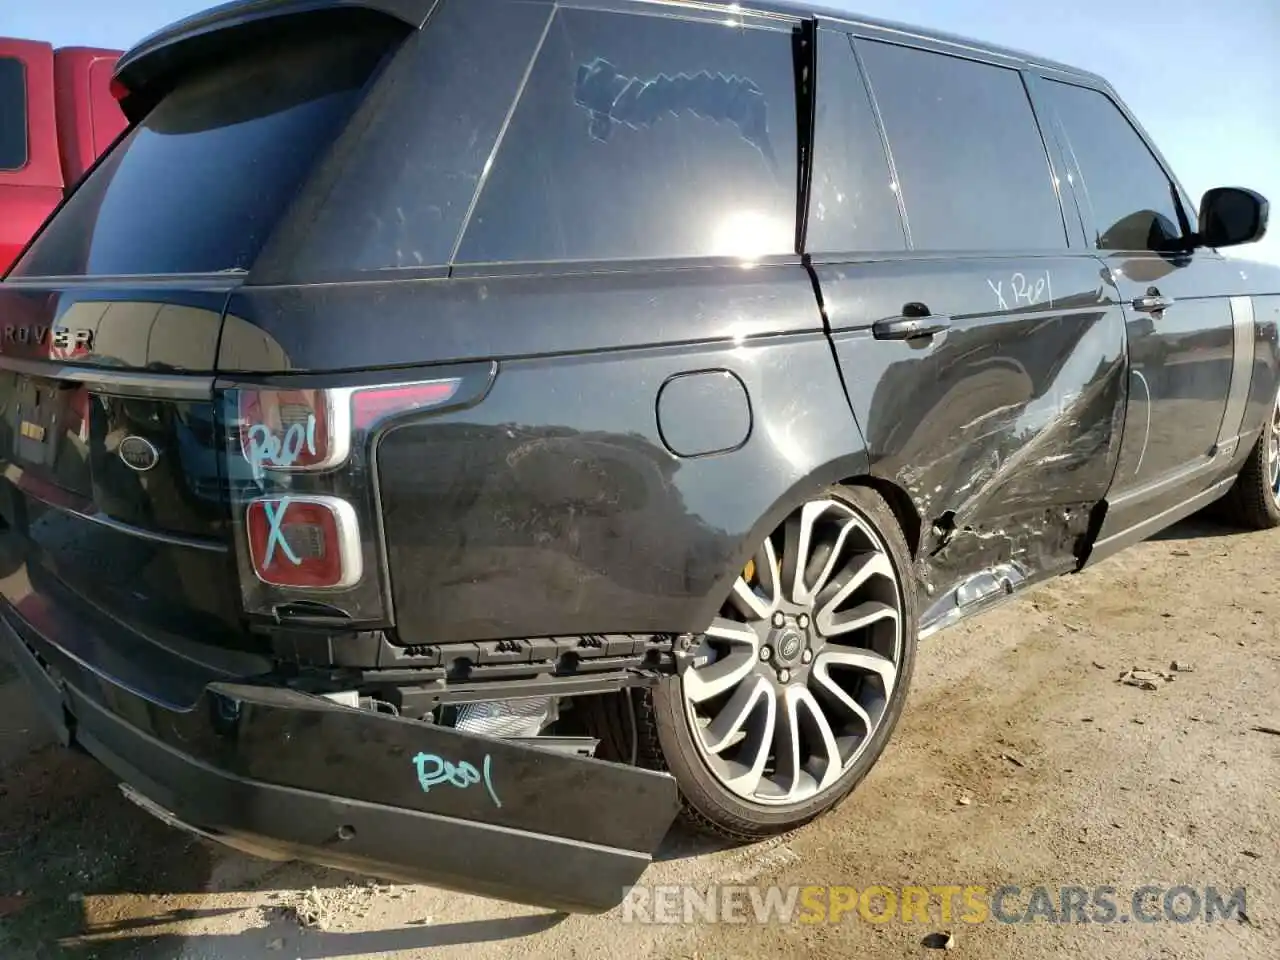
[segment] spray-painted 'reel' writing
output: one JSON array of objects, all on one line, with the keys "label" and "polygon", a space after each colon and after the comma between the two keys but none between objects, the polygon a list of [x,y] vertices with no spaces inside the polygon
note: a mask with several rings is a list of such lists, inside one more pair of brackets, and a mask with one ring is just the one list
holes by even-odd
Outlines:
[{"label": "spray-painted 'reel' writing", "polygon": [[309,414],[305,421],[291,424],[281,437],[265,424],[254,424],[248,431],[246,441],[246,455],[256,476],[260,476],[263,466],[290,467],[304,451],[314,457],[316,450],[316,437],[317,419],[315,414]]},{"label": "spray-painted 'reel' writing", "polygon": [[686,110],[701,118],[736,124],[742,137],[760,151],[773,168],[777,163],[769,138],[766,97],[751,79],[702,71],[696,74],[661,75],[651,80],[622,76],[613,64],[600,57],[588,64],[579,66],[575,86],[575,103],[590,113],[590,135],[601,143],[608,140],[614,124],[623,124],[634,129],[651,126],[666,116],[677,116]]},{"label": "spray-painted 'reel' writing", "polygon": [[465,761],[454,764],[435,754],[428,754],[419,752],[413,759],[419,783],[424,793],[429,793],[432,787],[442,784],[449,784],[462,790],[483,782],[495,806],[500,808],[502,805],[493,786],[491,776],[491,757],[486,754],[482,763],[482,771],[476,769],[474,765]]}]

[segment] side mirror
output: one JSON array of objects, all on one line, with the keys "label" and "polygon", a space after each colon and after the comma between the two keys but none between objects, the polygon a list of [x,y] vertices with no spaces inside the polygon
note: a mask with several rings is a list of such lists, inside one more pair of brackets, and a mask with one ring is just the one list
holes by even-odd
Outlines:
[{"label": "side mirror", "polygon": [[1251,190],[1231,187],[1213,188],[1205,193],[1201,203],[1198,232],[1201,244],[1213,248],[1232,246],[1254,242],[1261,239],[1266,233],[1269,214],[1269,204],[1265,197]]}]

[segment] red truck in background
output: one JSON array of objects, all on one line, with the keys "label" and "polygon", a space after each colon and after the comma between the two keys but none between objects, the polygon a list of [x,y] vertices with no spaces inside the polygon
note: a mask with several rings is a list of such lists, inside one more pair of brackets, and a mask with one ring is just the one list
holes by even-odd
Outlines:
[{"label": "red truck in background", "polygon": [[0,275],[4,274],[64,195],[126,127],[126,119],[110,89],[113,69],[121,52],[79,47],[55,49],[48,43],[0,38]]}]

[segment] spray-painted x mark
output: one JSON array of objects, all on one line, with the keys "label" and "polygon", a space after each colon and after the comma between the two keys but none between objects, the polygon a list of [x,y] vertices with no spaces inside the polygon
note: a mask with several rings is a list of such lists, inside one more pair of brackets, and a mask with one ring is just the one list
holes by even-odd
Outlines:
[{"label": "spray-painted x mark", "polygon": [[269,526],[269,533],[264,567],[270,565],[277,545],[281,548],[288,560],[296,566],[301,564],[301,559],[293,552],[283,534],[282,525],[289,503],[289,498],[281,498],[277,503],[276,510],[272,510],[272,501],[264,502],[263,507]]}]

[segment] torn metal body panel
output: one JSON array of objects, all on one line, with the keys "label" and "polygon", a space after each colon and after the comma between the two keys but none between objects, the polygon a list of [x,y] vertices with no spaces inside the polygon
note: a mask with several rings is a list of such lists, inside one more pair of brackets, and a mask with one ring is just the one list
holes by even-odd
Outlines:
[{"label": "torn metal body panel", "polygon": [[[816,267],[852,407],[865,436],[872,471],[906,490],[923,523],[916,570],[928,596],[924,628],[986,597],[1073,568],[1082,556],[1093,510],[1107,495],[1118,459],[1125,414],[1125,328],[1115,286],[1107,281],[1098,260],[1041,258],[1033,260],[976,260],[962,265],[920,261],[891,266],[825,263]],[[925,343],[876,341],[867,318],[891,314],[913,297],[952,317],[951,329]],[[838,306],[856,302],[856,314]]]}]

